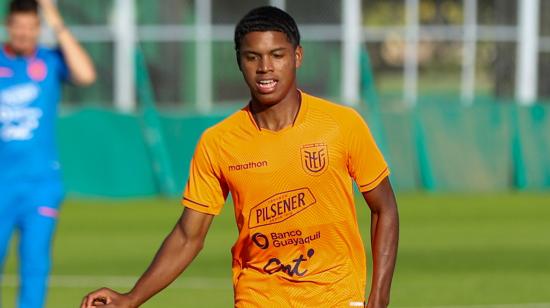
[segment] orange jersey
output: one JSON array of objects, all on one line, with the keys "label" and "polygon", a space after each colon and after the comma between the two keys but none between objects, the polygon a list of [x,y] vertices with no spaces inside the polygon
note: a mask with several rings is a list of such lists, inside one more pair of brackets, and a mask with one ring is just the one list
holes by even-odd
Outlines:
[{"label": "orange jersey", "polygon": [[217,216],[231,191],[239,235],[232,249],[233,263],[233,279],[236,307],[341,307],[360,306],[365,299],[366,277],[366,258],[357,222],[352,185],[353,178],[362,192],[376,187],[389,173],[388,167],[376,145],[367,126],[359,114],[351,108],[340,106],[302,92],[302,102],[294,124],[278,132],[258,128],[247,106],[205,132],[198,144],[191,165],[189,178],[182,201],[185,207]]}]

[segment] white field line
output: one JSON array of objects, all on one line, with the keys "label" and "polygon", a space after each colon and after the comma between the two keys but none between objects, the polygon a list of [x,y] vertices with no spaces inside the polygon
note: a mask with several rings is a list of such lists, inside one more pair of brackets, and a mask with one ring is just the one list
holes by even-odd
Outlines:
[{"label": "white field line", "polygon": [[[131,288],[139,277],[131,276],[104,276],[82,275],[50,275],[49,287],[76,288],[96,288],[104,286],[110,287]],[[182,277],[172,284],[171,288],[183,289],[208,290],[230,290],[232,287],[230,279],[218,278],[196,277]],[[477,305],[459,305],[437,306],[407,306],[401,308],[550,308],[550,302],[546,303],[501,304]],[[0,284],[4,286],[15,287],[19,286],[19,280],[17,275],[2,275],[0,279]]]},{"label": "white field line", "polygon": [[[108,287],[131,288],[140,277],[128,276],[104,276],[82,275],[50,275],[49,283],[49,287],[77,288],[89,288]],[[181,279],[175,281],[170,287],[180,289],[198,289],[202,290],[215,289],[232,289],[231,279],[198,277],[181,277]],[[6,286],[15,287],[19,286],[19,280],[17,275],[2,275],[0,279],[0,284]]]}]

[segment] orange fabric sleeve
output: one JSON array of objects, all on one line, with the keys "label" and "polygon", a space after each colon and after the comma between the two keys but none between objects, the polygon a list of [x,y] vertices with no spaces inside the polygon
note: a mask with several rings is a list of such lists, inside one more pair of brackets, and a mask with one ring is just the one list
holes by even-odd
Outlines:
[{"label": "orange fabric sleeve", "polygon": [[225,202],[228,192],[228,187],[219,170],[216,158],[216,146],[215,141],[207,137],[205,132],[201,138],[196,148],[191,163],[188,180],[183,194],[182,203],[184,206],[200,212],[215,215],[219,214]]},{"label": "orange fabric sleeve", "polygon": [[385,178],[389,175],[389,168],[382,154],[377,146],[368,126],[360,115],[353,109],[352,116],[348,120],[350,125],[348,137],[348,170],[350,174],[355,181],[361,192],[369,191],[373,189]]}]

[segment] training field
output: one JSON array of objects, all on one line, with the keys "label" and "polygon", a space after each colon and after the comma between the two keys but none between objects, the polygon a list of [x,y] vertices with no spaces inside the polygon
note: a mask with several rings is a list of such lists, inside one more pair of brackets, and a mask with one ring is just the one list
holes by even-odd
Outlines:
[{"label": "training field", "polygon": [[[550,194],[516,193],[504,193],[491,195],[432,194],[398,194],[401,219],[401,233],[400,248],[392,296],[392,307],[550,307]],[[120,290],[127,290],[148,264],[164,236],[171,229],[181,210],[177,200],[155,199],[117,202],[113,201],[70,199],[64,204],[55,245],[55,259],[48,304],[52,308],[77,307],[84,293],[105,284]],[[236,234],[231,207],[227,206],[220,217],[215,220],[207,239],[206,247],[195,262],[177,282],[143,307],[232,307],[232,289],[230,283],[230,249]],[[16,265],[13,250],[7,262],[3,286],[2,307],[14,307]],[[368,210],[364,202],[358,202],[361,224],[364,235],[368,234]]]}]

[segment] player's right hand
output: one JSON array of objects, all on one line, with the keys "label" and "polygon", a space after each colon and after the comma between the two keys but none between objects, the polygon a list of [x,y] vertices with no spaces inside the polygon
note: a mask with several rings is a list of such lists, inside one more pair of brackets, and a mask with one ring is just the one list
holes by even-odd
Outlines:
[{"label": "player's right hand", "polygon": [[81,304],[81,308],[93,308],[97,307],[106,308],[134,308],[131,304],[131,302],[128,296],[124,294],[121,294],[111,289],[107,288],[101,288],[86,295],[83,299]]}]

